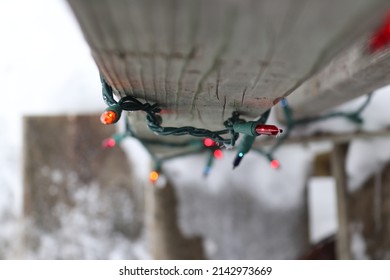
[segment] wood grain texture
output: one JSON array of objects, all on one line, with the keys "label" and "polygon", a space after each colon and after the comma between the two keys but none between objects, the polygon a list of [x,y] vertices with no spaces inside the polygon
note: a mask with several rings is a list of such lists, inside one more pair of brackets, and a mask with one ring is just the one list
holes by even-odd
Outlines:
[{"label": "wood grain texture", "polygon": [[289,99],[289,103],[294,112],[294,116],[298,118],[317,115],[321,112],[363,95],[373,92],[373,91],[390,84],[390,48],[370,54],[367,49],[367,43],[370,35],[365,35],[358,43],[344,51],[340,56],[335,59],[319,73],[307,81],[293,93]]},{"label": "wood grain texture", "polygon": [[[384,130],[376,131],[360,131],[349,133],[340,133],[336,134],[328,133],[322,133],[313,135],[299,136],[291,136],[285,140],[284,144],[305,144],[313,142],[322,142],[345,143],[352,141],[350,140],[359,139],[369,139],[377,137],[390,137],[390,132],[389,128]],[[259,137],[259,140],[254,143],[254,147],[260,148],[264,146],[270,146],[275,144],[275,138],[268,137],[264,138]]]},{"label": "wood grain texture", "polygon": [[[164,125],[189,125],[212,129],[220,129],[224,120],[234,111],[238,111],[248,118],[255,118],[278,102],[279,98],[287,96],[305,81],[329,62],[331,58],[356,39],[362,30],[372,29],[389,4],[387,0],[245,0],[240,1],[230,0],[115,0],[67,0],[74,12],[99,68],[119,96],[130,95],[158,104],[170,113],[164,116]],[[141,134],[148,134],[142,114],[132,114],[133,124]]]}]

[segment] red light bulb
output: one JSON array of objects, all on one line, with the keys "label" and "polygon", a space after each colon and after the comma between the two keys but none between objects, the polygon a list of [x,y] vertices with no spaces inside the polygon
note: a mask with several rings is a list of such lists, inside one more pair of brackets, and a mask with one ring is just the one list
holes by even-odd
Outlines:
[{"label": "red light bulb", "polygon": [[109,139],[105,139],[102,144],[103,148],[112,148],[116,146],[116,142],[114,138],[107,138]]},{"label": "red light bulb", "polygon": [[274,125],[270,125],[260,124],[255,127],[256,134],[261,135],[276,136],[281,132],[282,132],[279,128]]},{"label": "red light bulb", "polygon": [[280,164],[278,160],[274,159],[270,162],[270,164],[271,168],[275,169],[279,169],[280,168]]},{"label": "red light bulb", "polygon": [[213,152],[215,153],[213,153],[215,158],[217,159],[221,159],[223,158],[223,154],[222,150],[218,149]]},{"label": "red light bulb", "polygon": [[216,144],[217,143],[213,140],[209,138],[205,138],[203,142],[204,144],[204,146],[209,147],[215,146]]},{"label": "red light bulb", "polygon": [[371,52],[375,52],[383,49],[389,46],[390,44],[390,12],[389,12],[383,24],[373,35],[370,39],[369,44],[369,49]]}]

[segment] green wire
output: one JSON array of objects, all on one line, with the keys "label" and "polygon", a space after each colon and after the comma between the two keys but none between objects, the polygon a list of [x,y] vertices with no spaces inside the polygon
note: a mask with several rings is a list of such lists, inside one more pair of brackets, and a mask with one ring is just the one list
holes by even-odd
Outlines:
[{"label": "green wire", "polygon": [[372,98],[373,93],[369,93],[366,99],[355,111],[351,112],[331,112],[331,113],[315,117],[303,118],[295,120],[293,116],[293,112],[290,106],[286,105],[282,107],[286,121],[287,125],[285,129],[283,134],[279,137],[274,145],[266,152],[261,149],[257,149],[257,151],[267,157],[271,157],[275,152],[285,141],[289,136],[291,132],[296,126],[305,125],[312,123],[321,121],[333,118],[343,117],[352,122],[359,125],[363,123],[363,119],[361,117],[362,112],[364,111],[369,104]]},{"label": "green wire", "polygon": [[[189,135],[197,137],[209,138],[220,144],[234,146],[239,134],[233,128],[233,126],[248,125],[251,123],[239,118],[238,112],[233,112],[232,116],[224,122],[225,129],[217,131],[211,131],[206,129],[196,128],[191,126],[177,127],[161,127],[162,119],[158,114],[162,110],[155,104],[143,103],[133,97],[129,96],[121,98],[118,102],[114,99],[112,87],[106,81],[101,74],[102,91],[103,99],[108,106],[120,106],[121,109],[127,111],[136,111],[141,110],[146,112],[148,126],[152,131],[161,135]],[[202,141],[196,140],[191,140],[180,143],[165,142],[139,137],[133,131],[127,118],[125,122],[126,128],[125,136],[130,136],[140,141],[151,156],[157,169],[161,168],[161,164],[165,161],[175,158],[200,152],[206,149],[203,145]],[[303,118],[295,120],[293,111],[287,103],[282,107],[286,122],[286,127],[283,134],[278,138],[273,146],[267,151],[260,148],[253,148],[253,150],[259,153],[268,159],[272,159],[275,152],[285,141],[290,135],[292,130],[297,126],[304,125],[333,118],[342,117],[354,123],[359,125],[363,123],[361,116],[362,113],[370,103],[372,96],[371,92],[362,104],[354,112],[333,112],[320,116]],[[157,158],[154,154],[148,147],[148,145],[160,145],[168,147],[183,147],[194,146],[194,150],[189,151],[161,158]],[[267,110],[256,122],[265,123],[271,110]],[[230,134],[230,138],[224,138],[220,135]],[[245,134],[244,136],[254,137]]]},{"label": "green wire", "polygon": [[[240,134],[234,131],[233,126],[236,123],[244,123],[245,121],[239,118],[239,114],[237,112],[233,112],[231,117],[227,119],[224,123],[226,129],[215,131],[189,126],[179,127],[165,127],[161,126],[162,122],[162,118],[159,114],[161,110],[157,104],[143,103],[131,96],[126,96],[122,98],[117,102],[113,96],[113,91],[112,87],[108,85],[103,76],[101,74],[102,89],[103,99],[107,105],[111,107],[120,105],[119,106],[121,110],[130,111],[143,111],[147,114],[146,118],[148,127],[154,132],[160,135],[173,135],[177,136],[186,135],[190,135],[196,137],[200,137],[209,138],[220,144],[234,146]],[[221,136],[226,134],[230,134],[230,138],[224,138]]]}]

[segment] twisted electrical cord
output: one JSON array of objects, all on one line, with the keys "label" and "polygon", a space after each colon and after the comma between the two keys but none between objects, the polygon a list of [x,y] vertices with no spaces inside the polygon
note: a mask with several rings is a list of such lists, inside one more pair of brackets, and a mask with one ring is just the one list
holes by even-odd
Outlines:
[{"label": "twisted electrical cord", "polygon": [[[231,117],[224,122],[225,129],[217,131],[213,131],[206,129],[189,126],[177,127],[162,127],[162,118],[159,114],[162,109],[156,104],[144,103],[131,96],[126,96],[117,101],[114,99],[112,87],[106,82],[102,75],[101,76],[103,99],[108,106],[120,107],[120,110],[129,111],[145,111],[147,124],[150,130],[160,135],[174,135],[178,136],[185,135],[190,135],[196,137],[210,138],[221,146],[227,146],[234,147],[240,133],[234,130],[234,125],[239,132],[238,126],[253,123],[258,124],[266,122],[271,110],[266,111],[256,122],[247,122],[239,117],[238,112],[233,112]],[[284,133],[280,136],[272,147],[266,151],[258,148],[254,150],[271,160],[273,159],[273,154],[284,142],[289,136],[291,132],[296,126],[303,125],[332,118],[343,117],[352,122],[361,125],[363,121],[361,114],[371,101],[372,93],[369,93],[365,102],[354,111],[350,112],[332,112],[328,114],[312,117],[298,119],[294,119],[293,111],[288,104],[286,99],[282,99],[281,103],[286,121],[286,127]],[[144,145],[161,145],[161,141],[137,137],[132,130],[126,117],[126,134],[134,137],[140,140]],[[190,140],[182,143],[164,143],[164,145],[171,147],[182,147],[190,145],[197,145],[201,146],[199,141]],[[254,142],[255,134],[243,135],[248,139],[252,137]],[[231,137],[225,138],[221,136],[229,134]],[[245,134],[248,131],[240,131]]]},{"label": "twisted electrical cord", "polygon": [[[126,111],[143,111],[147,114],[146,118],[149,129],[154,132],[160,135],[174,135],[178,136],[185,135],[190,135],[196,137],[200,137],[209,138],[218,143],[224,145],[234,146],[236,141],[239,137],[239,133],[235,132],[233,128],[233,124],[245,122],[245,120],[239,118],[239,114],[237,112],[233,112],[231,117],[224,122],[225,129],[216,131],[213,131],[206,129],[189,126],[177,127],[162,127],[162,119],[160,115],[161,109],[157,104],[151,104],[147,102],[143,103],[137,99],[131,96],[126,96],[117,101],[114,99],[112,87],[109,85],[101,75],[103,99],[108,106],[119,106],[120,109]],[[228,139],[221,136],[227,134],[231,134]]]},{"label": "twisted electrical cord", "polygon": [[360,126],[363,122],[363,118],[360,116],[369,104],[372,98],[373,93],[368,93],[367,97],[363,103],[355,110],[351,112],[333,112],[326,114],[314,117],[310,117],[298,119],[294,119],[293,111],[284,98],[281,103],[283,111],[286,121],[286,128],[283,135],[277,139],[275,143],[267,152],[258,148],[256,151],[266,156],[271,158],[273,153],[280,147],[289,136],[291,132],[296,126],[305,125],[310,123],[317,122],[333,118],[342,117]]}]

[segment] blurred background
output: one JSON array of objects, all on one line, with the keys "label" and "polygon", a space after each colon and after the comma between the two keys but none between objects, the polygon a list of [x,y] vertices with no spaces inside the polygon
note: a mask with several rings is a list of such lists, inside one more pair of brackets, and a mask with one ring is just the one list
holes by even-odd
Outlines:
[{"label": "blurred background", "polygon": [[[335,236],[338,230],[336,183],[325,160],[325,171],[320,173],[321,155],[329,155],[333,148],[330,142],[283,145],[275,154],[281,164],[279,169],[271,169],[267,160],[259,154],[250,152],[237,170],[232,171],[233,152],[226,151],[223,158],[216,161],[208,178],[202,176],[207,155],[203,153],[181,157],[167,162],[162,166],[168,182],[163,188],[149,184],[148,180],[151,164],[149,155],[137,140],[126,138],[118,148],[104,149],[101,144],[104,139],[123,128],[123,123],[111,128],[99,124],[99,115],[106,107],[101,96],[101,87],[98,70],[72,13],[64,0],[0,0],[0,33],[3,39],[0,48],[0,81],[3,93],[2,98],[0,144],[0,259],[143,259],[176,257],[160,253],[168,248],[151,248],[153,224],[147,210],[147,191],[171,192],[174,201],[160,201],[162,207],[173,207],[173,219],[168,226],[174,237],[183,241],[179,250],[191,252],[183,258],[236,259],[284,259],[317,258],[314,254],[319,250],[327,258],[335,258]],[[356,209],[371,209],[369,222],[356,219],[351,221],[350,252],[353,259],[389,258],[388,247],[384,247],[387,221],[381,207],[386,204],[384,192],[388,186],[386,174],[390,155],[390,137],[351,139],[346,160],[347,182],[348,191],[357,197],[368,196],[370,201],[352,204]],[[371,102],[363,113],[362,131],[384,130],[389,127],[390,86],[374,91]],[[297,132],[302,136],[317,133],[341,133],[357,131],[357,127],[344,119],[332,119],[306,126]],[[337,110],[352,110],[365,101],[364,96],[341,106]],[[273,114],[270,122],[278,122]]]}]

